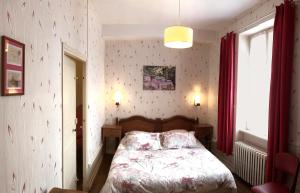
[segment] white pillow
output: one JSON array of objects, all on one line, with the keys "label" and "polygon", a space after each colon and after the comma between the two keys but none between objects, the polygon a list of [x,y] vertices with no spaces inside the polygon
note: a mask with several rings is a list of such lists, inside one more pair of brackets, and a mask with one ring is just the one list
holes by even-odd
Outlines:
[{"label": "white pillow", "polygon": [[134,150],[157,150],[162,149],[160,142],[160,134],[158,133],[154,133],[135,131],[131,131],[133,132],[128,132],[122,140],[121,142],[123,146],[127,149]]},{"label": "white pillow", "polygon": [[198,147],[199,145],[196,138],[195,137],[195,133],[194,131],[178,130],[172,130],[165,132],[161,133],[161,143],[163,148],[173,149],[180,148],[187,148]]}]

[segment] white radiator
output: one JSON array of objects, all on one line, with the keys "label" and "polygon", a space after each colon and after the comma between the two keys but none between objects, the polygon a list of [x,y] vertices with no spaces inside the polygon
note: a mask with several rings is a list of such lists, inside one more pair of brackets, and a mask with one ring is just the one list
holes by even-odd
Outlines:
[{"label": "white radiator", "polygon": [[264,183],[265,171],[265,166],[267,154],[264,152],[242,142],[235,142],[234,151],[234,159],[235,173],[244,180],[253,186],[262,184]]}]

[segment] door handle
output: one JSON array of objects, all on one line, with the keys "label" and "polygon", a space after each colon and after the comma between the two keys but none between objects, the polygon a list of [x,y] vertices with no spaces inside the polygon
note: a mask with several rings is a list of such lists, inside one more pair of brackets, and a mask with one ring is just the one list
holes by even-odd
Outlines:
[{"label": "door handle", "polygon": [[78,129],[73,129],[72,132],[76,132],[77,130]]}]

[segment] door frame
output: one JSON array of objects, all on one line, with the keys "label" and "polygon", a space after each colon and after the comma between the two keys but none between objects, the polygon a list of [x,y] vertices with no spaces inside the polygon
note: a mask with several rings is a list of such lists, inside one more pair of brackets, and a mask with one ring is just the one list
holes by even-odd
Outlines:
[{"label": "door frame", "polygon": [[82,151],[83,159],[83,190],[85,190],[87,186],[87,153],[86,149],[87,145],[87,141],[86,122],[87,120],[86,117],[86,71],[87,57],[83,54],[77,50],[67,45],[66,43],[62,42],[62,46],[61,73],[61,91],[62,109],[61,114],[62,112],[62,182],[61,186],[64,187],[63,181],[64,183],[63,174],[64,170],[63,166],[64,160],[63,152],[64,148],[63,144],[64,140],[63,131],[63,116],[64,118],[63,111],[63,73],[64,57],[67,56],[73,59],[78,62],[82,63],[83,67],[83,77],[84,77],[82,81],[83,85],[83,114],[83,123],[82,134],[83,140],[83,153]]}]

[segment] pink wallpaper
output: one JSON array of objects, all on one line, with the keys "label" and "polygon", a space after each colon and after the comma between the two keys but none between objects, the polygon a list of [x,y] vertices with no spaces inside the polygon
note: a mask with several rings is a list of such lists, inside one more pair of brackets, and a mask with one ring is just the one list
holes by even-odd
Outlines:
[{"label": "pink wallpaper", "polygon": [[[66,43],[88,57],[87,72],[87,88],[94,91],[87,93],[88,113],[87,123],[88,143],[87,147],[88,164],[93,162],[101,147],[100,127],[104,121],[104,77],[104,55],[104,46],[101,36],[101,26],[98,21],[97,11],[91,9],[89,16],[89,34],[87,32],[87,1],[77,0],[52,1],[44,0],[20,1],[16,0],[0,0],[0,35],[7,35],[26,44],[26,83],[24,96],[8,97],[0,97],[0,181],[0,193],[28,193],[47,192],[54,186],[62,186],[62,131],[61,108],[61,74],[62,42]],[[91,0],[89,5],[93,8],[93,0]],[[89,45],[86,36],[89,35]],[[89,47],[89,55],[86,54]]]},{"label": "pink wallpaper", "polygon": [[[209,46],[206,44],[201,44],[195,43],[193,48],[181,50],[171,49],[164,47],[162,41],[154,40],[136,40],[132,41],[106,41],[105,71],[106,105],[105,109],[106,115],[106,122],[113,123],[116,116],[122,117],[126,117],[134,115],[141,115],[152,118],[164,118],[179,114],[193,117],[198,116],[202,122],[207,122],[208,113],[207,104],[209,57]],[[143,65],[176,66],[176,91],[151,91],[143,90]],[[121,101],[120,110],[117,112],[113,99],[114,93],[119,89],[123,96],[123,100]],[[201,105],[198,109],[193,106],[193,97],[196,92],[200,93],[201,99]]]},{"label": "pink wallpaper", "polygon": [[88,40],[89,41],[88,48],[88,63],[86,71],[87,97],[87,118],[86,122],[87,126],[87,154],[88,174],[92,168],[91,166],[99,153],[102,146],[101,128],[104,123],[105,119],[105,93],[104,68],[105,46],[104,41],[101,36],[102,32],[102,27],[100,24],[100,19],[98,13],[99,10],[97,4],[97,0],[89,0],[89,22],[88,31],[89,35]]},{"label": "pink wallpaper", "polygon": [[[192,49],[180,50],[168,49],[164,47],[162,42],[157,40],[107,41],[104,49],[104,43],[101,37],[101,26],[97,8],[93,0],[89,0],[89,26],[87,22],[87,1],[79,0],[69,0],[59,1],[41,0],[21,1],[13,0],[7,1],[0,1],[0,35],[6,35],[16,39],[26,44],[26,92],[25,96],[9,97],[0,97],[0,163],[1,167],[0,178],[0,192],[11,193],[19,192],[26,193],[47,192],[52,186],[61,186],[62,167],[61,148],[62,144],[61,127],[61,43],[65,42],[88,57],[87,76],[87,111],[88,164],[92,164],[101,147],[101,126],[104,121],[111,123],[116,116],[125,117],[138,114],[153,118],[159,117],[164,118],[177,114],[181,114],[192,117],[198,116],[201,122],[208,122],[213,124],[216,130],[217,116],[217,103],[219,63],[219,40],[211,44],[200,44],[196,43]],[[299,53],[300,45],[299,39],[300,29],[300,9],[298,0],[296,15],[296,28],[291,116],[290,150],[300,156],[300,122],[299,117],[300,101],[300,57]],[[142,65],[171,65],[176,66],[176,91],[144,91],[142,87]],[[241,29],[271,12],[283,0],[267,0],[239,16],[233,24],[220,32],[220,37],[226,31]],[[116,90],[121,90],[123,98],[121,102],[120,110],[117,112],[112,98]],[[201,93],[201,106],[196,110],[193,106],[193,97],[196,92]]]}]

